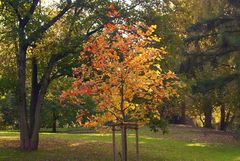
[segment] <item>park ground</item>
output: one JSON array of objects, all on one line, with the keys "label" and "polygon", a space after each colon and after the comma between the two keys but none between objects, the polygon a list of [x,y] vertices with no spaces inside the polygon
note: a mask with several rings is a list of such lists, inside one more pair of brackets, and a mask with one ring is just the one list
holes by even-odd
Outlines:
[{"label": "park ground", "polygon": [[[140,135],[140,160],[145,161],[240,161],[240,141],[237,141],[232,133],[205,129],[201,128],[196,128],[180,125],[170,125],[169,134],[162,135],[162,132],[152,132],[146,127],[141,128],[139,133]],[[19,151],[19,133],[12,131],[0,131],[0,160],[3,161],[111,161],[112,157],[111,139],[111,133],[100,133],[82,130],[83,129],[59,129],[59,132],[55,134],[45,131],[41,132],[40,137],[40,145],[38,151],[28,152]],[[128,131],[128,153],[129,161],[135,161],[135,140],[134,131]],[[120,151],[120,147],[119,143],[121,135],[117,134],[118,152]],[[118,160],[120,158],[120,154],[118,154]]]}]

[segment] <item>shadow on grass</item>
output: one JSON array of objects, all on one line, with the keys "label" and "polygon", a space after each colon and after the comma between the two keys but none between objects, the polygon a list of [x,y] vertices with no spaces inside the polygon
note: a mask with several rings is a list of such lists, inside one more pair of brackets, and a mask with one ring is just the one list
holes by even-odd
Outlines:
[{"label": "shadow on grass", "polygon": [[[74,134],[89,133],[96,133],[96,130],[88,128],[79,127],[77,128],[58,128],[56,133],[65,133]],[[52,130],[48,128],[46,129],[47,128],[43,128],[39,131],[42,133],[55,133],[51,131]]]},{"label": "shadow on grass", "polygon": [[78,141],[57,139],[49,138],[45,138],[40,140],[39,147],[38,151],[26,152],[19,150],[19,142],[17,139],[5,140],[3,141],[1,138],[0,155],[0,160],[7,161],[5,160],[17,161],[21,160],[22,161],[68,161],[66,160],[75,161],[73,160],[80,161],[84,161],[88,160],[96,161],[100,160],[105,161],[111,160],[111,144],[99,141],[89,140],[87,141],[79,139]]}]

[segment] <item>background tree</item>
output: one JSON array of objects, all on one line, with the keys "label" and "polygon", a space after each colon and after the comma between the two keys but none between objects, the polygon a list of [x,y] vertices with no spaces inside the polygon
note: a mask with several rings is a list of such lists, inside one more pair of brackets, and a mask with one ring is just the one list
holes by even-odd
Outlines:
[{"label": "background tree", "polygon": [[[220,130],[226,130],[225,119],[226,121],[226,106],[230,106],[219,99],[225,100],[222,96],[231,94],[226,92],[228,87],[227,87],[230,82],[234,82],[238,85],[239,73],[239,69],[238,44],[237,46],[238,38],[238,30],[236,19],[239,13],[237,7],[232,5],[232,1],[227,1],[223,1],[219,1],[218,6],[210,1],[206,4],[204,4],[211,8],[207,9],[208,13],[206,13],[205,19],[201,20],[197,23],[188,29],[189,37],[186,41],[188,45],[188,50],[189,58],[193,60],[194,58],[193,64],[191,68],[199,72],[195,72],[195,76],[197,82],[193,89],[195,93],[196,92],[207,93],[216,91],[218,99],[212,100],[214,101],[220,106],[221,120]],[[204,75],[199,73],[208,73],[208,76],[206,78],[205,76],[197,78],[196,73],[202,75]],[[237,87],[235,91],[239,91]],[[230,98],[234,100],[234,97]],[[229,26],[231,28],[229,31]],[[228,118],[229,120],[230,112]]]},{"label": "background tree", "polygon": [[71,82],[70,80],[74,78],[64,77],[62,77],[52,82],[46,95],[45,101],[43,105],[43,109],[41,113],[42,117],[42,125],[41,127],[47,128],[51,128],[53,133],[57,132],[57,128],[72,127],[76,127],[80,126],[86,122],[88,117],[94,113],[95,111],[96,105],[95,103],[90,96],[86,96],[83,98],[84,102],[84,103],[79,105],[67,104],[64,105],[60,104],[59,100],[62,90],[66,90],[71,87],[72,80]]}]

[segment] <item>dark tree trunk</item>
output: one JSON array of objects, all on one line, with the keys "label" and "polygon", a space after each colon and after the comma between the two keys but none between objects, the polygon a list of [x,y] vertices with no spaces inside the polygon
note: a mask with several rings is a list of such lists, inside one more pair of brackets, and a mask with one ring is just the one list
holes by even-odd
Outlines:
[{"label": "dark tree trunk", "polygon": [[[26,80],[24,72],[25,72],[26,68],[26,59],[22,62],[24,54],[23,54],[25,51],[25,59],[26,57],[26,53],[27,47],[25,47],[23,53],[19,53],[19,92],[19,96],[18,100],[19,106],[19,115],[20,121],[19,119],[20,127],[20,141],[21,149],[24,150],[35,150],[38,148],[39,136],[38,132],[39,132],[40,123],[40,107],[43,101],[43,92],[39,93],[39,87],[37,80],[37,62],[35,57],[33,57],[32,62],[32,87],[31,98],[29,114],[29,123],[28,125],[27,116],[27,111],[25,88],[26,90],[25,84]],[[21,47],[20,50],[21,52]]]},{"label": "dark tree trunk", "polygon": [[52,132],[55,133],[57,132],[56,127],[57,116],[56,115],[56,111],[57,110],[53,109],[52,114]]},{"label": "dark tree trunk", "polygon": [[205,95],[204,98],[203,102],[204,118],[205,116],[204,123],[204,127],[207,128],[212,128],[212,110],[213,110],[211,102],[210,97],[209,95]]},{"label": "dark tree trunk", "polygon": [[205,117],[205,122],[204,127],[208,128],[212,128],[212,107],[207,107],[209,108],[206,108],[204,113]]},{"label": "dark tree trunk", "polygon": [[24,43],[23,45],[23,40],[20,40],[19,49],[19,53],[17,54],[18,72],[18,110],[19,118],[20,136],[20,145],[21,149],[28,149],[30,140],[29,139],[29,130],[27,118],[26,99],[25,83],[26,81],[26,53],[27,47]]},{"label": "dark tree trunk", "polygon": [[39,84],[39,91],[37,99],[37,102],[35,107],[34,124],[34,125],[31,138],[31,146],[32,150],[36,150],[38,147],[39,136],[40,124],[40,112],[42,104],[44,100],[44,97],[47,91],[48,86],[50,82],[50,75],[54,64],[57,60],[55,56],[53,56],[50,60],[47,67],[45,68],[44,73],[41,80]]},{"label": "dark tree trunk", "polygon": [[[20,137],[21,149],[24,150],[37,150],[38,148],[39,139],[40,119],[40,112],[41,106],[43,102],[46,91],[49,84],[50,74],[52,70],[53,64],[54,61],[51,61],[48,65],[45,71],[41,81],[40,84],[38,83],[37,72],[37,61],[35,57],[32,58],[32,87],[31,98],[29,114],[29,126],[28,123],[27,119],[26,98],[25,89],[26,89],[25,85],[26,79],[23,73],[25,70],[26,64],[25,64],[20,60],[24,59],[20,57],[24,54],[19,53],[19,58],[19,92],[19,103],[19,113],[20,133]],[[26,49],[25,52],[26,54]]]},{"label": "dark tree trunk", "polygon": [[226,120],[226,115],[225,106],[223,105],[221,105],[220,112],[221,110],[221,115],[220,126],[220,130],[221,130],[225,131],[227,127]]},{"label": "dark tree trunk", "polygon": [[[48,85],[49,85],[49,81],[48,79],[50,75],[51,74],[47,72],[44,78],[42,84],[41,82],[39,93],[37,98],[37,102],[35,108],[34,120],[34,124],[32,133],[30,141],[30,149],[33,150],[37,150],[38,148],[39,137],[40,123],[40,111],[42,104],[44,100],[44,97],[46,93]],[[48,69],[51,71],[51,68]]]},{"label": "dark tree trunk", "polygon": [[29,114],[30,122],[30,134],[29,134],[31,138],[33,132],[35,120],[35,116],[37,100],[39,92],[38,77],[38,70],[36,57],[33,57],[32,60],[32,90],[31,94],[30,111],[30,116]]}]

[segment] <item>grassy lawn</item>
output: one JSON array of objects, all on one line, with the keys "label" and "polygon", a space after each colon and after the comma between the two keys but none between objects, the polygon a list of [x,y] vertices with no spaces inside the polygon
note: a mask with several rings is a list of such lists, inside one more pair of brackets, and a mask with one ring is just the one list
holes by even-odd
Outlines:
[{"label": "grassy lawn", "polygon": [[[170,133],[163,136],[160,132],[156,133],[151,132],[146,128],[140,129],[140,159],[143,161],[235,161],[240,160],[240,143],[233,138],[230,134],[220,132],[216,132],[213,130],[204,130],[186,127],[181,127],[175,126],[170,128]],[[23,152],[18,149],[18,132],[14,132],[0,131],[0,160],[7,161],[87,161],[109,161],[112,159],[111,138],[111,134],[107,133],[106,134],[92,133],[84,133],[81,131],[77,131],[65,130],[61,132],[54,134],[46,132],[42,132],[40,136],[40,143],[39,150],[34,152]],[[134,132],[130,131],[128,134],[128,151],[129,161],[135,161],[135,139]],[[120,139],[119,133],[117,136],[118,148],[118,152],[120,151],[120,147],[119,143]],[[118,154],[118,158],[120,161],[120,157]]]}]

